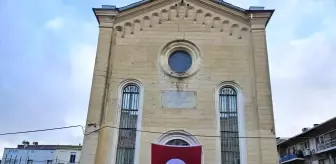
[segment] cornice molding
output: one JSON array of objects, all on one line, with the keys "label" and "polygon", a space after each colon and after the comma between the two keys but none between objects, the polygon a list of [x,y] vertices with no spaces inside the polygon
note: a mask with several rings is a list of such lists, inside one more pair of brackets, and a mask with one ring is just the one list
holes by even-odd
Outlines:
[{"label": "cornice molding", "polygon": [[154,10],[165,6],[171,4],[179,2],[181,0],[154,0],[156,1],[149,2],[147,3],[133,8],[125,11],[121,11],[118,15],[117,20],[116,18],[116,23],[122,22],[122,21],[133,18],[133,17],[137,17],[139,15],[146,14],[144,13],[150,12]]},{"label": "cornice molding", "polygon": [[190,2],[200,6],[214,12],[230,18],[233,19],[235,19],[243,23],[244,23],[248,24],[249,20],[249,19],[248,15],[244,12],[242,11],[238,11],[223,5],[217,4],[215,1],[211,0],[189,0]]},{"label": "cornice molding", "polygon": [[249,10],[248,12],[250,19],[252,29],[255,29],[266,28],[266,27],[272,16],[275,10]]},{"label": "cornice molding", "polygon": [[123,11],[119,11],[118,9],[114,9],[94,8],[95,15],[96,15],[98,22],[100,21],[98,17],[97,16],[100,15],[116,15],[116,18],[115,23],[118,23],[138,16],[155,10],[168,5],[176,3],[175,5],[181,2],[188,3],[192,3],[199,6],[199,7],[204,8],[211,11],[233,19],[236,19],[241,22],[248,24],[249,17],[246,15],[245,11],[239,11],[237,8],[236,10],[222,4],[216,3],[216,1],[212,0],[182,0],[184,1],[178,0],[153,0],[153,1],[142,4],[133,8],[128,9]]},{"label": "cornice molding", "polygon": [[[247,15],[242,12],[234,11],[231,9],[227,9],[233,11],[231,12],[236,12],[236,15],[224,10],[219,8],[220,5],[209,0],[210,4],[202,4],[204,0],[188,0],[183,3],[171,3],[174,2],[180,2],[180,0],[168,0],[167,3],[169,4],[157,4],[154,9],[147,10],[146,5],[151,5],[148,3],[141,6],[142,13],[139,13],[132,9],[127,10],[128,13],[119,13],[116,18],[114,24],[118,34],[117,36],[121,36],[122,39],[127,35],[137,34],[142,31],[153,30],[157,30],[154,28],[164,28],[165,24],[171,24],[173,23],[178,24],[183,22],[183,20],[192,24],[195,26],[199,25],[200,28],[208,28],[210,32],[222,32],[239,39],[247,38],[248,34],[250,30],[250,19]],[[209,5],[214,5],[217,9]],[[161,2],[158,0],[154,2]]]}]

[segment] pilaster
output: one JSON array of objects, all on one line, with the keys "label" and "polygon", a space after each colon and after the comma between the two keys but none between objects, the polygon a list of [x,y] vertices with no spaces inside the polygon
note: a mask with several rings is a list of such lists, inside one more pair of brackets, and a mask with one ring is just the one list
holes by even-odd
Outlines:
[{"label": "pilaster", "polygon": [[250,11],[251,25],[251,36],[253,48],[254,72],[255,76],[254,81],[255,95],[255,105],[257,109],[259,123],[259,134],[261,158],[261,164],[271,164],[278,162],[278,157],[277,157],[274,121],[273,108],[272,101],[270,77],[269,68],[267,47],[266,38],[266,27],[269,20],[274,10],[260,10],[254,11]]},{"label": "pilaster", "polygon": [[112,56],[111,52],[114,38],[114,31],[113,24],[115,15],[96,15],[99,23],[99,35],[93,77],[88,111],[86,129],[86,134],[84,137],[84,141],[80,163],[85,164],[92,164],[96,163],[103,164],[108,163],[109,159],[105,159],[110,156],[105,154],[110,152],[107,150],[108,146],[108,141],[112,140],[110,136],[110,128],[103,128],[105,125],[105,115],[107,106],[107,102],[109,89],[109,84],[111,72],[112,65],[111,64]]}]

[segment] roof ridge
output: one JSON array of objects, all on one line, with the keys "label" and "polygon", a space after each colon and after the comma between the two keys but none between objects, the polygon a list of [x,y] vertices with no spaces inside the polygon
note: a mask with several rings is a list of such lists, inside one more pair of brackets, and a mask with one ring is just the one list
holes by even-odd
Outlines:
[{"label": "roof ridge", "polygon": [[[116,7],[113,5],[101,5],[103,6],[102,8],[110,9],[112,10],[123,11],[140,6],[144,4],[155,0],[141,0],[136,2],[135,2],[125,6],[120,7]],[[224,1],[225,0],[210,0],[213,1],[218,4],[234,9],[240,11],[245,12],[246,10],[242,8],[232,4]],[[104,7],[106,6],[114,6],[112,7]]]},{"label": "roof ridge", "polygon": [[119,11],[123,11],[131,8],[139,6],[152,0],[140,0],[142,1],[138,1],[125,6],[119,8],[118,7]]}]

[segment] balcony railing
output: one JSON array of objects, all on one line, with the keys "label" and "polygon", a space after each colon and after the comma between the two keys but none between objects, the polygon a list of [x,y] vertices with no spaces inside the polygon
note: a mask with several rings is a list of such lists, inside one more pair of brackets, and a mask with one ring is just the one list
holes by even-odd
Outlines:
[{"label": "balcony railing", "polygon": [[321,143],[317,144],[317,151],[322,151],[328,149],[336,148],[336,138],[332,138],[334,139],[325,140],[324,143]]},{"label": "balcony railing", "polygon": [[302,155],[294,154],[289,154],[285,155],[281,157],[280,158],[280,163],[285,163],[291,161],[300,160],[304,160],[303,156]]}]

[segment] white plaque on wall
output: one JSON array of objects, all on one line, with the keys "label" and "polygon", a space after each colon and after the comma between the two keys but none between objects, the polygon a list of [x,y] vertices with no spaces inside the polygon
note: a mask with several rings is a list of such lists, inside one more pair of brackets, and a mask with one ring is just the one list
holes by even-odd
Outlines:
[{"label": "white plaque on wall", "polygon": [[193,91],[162,91],[162,107],[164,108],[187,109],[194,109],[196,108],[197,96],[197,92]]}]

